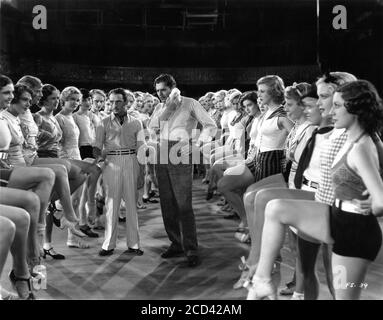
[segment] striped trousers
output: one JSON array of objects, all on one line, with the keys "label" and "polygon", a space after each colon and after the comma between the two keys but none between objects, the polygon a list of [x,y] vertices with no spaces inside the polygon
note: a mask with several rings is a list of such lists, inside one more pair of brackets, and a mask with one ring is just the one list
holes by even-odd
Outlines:
[{"label": "striped trousers", "polygon": [[103,172],[103,180],[105,191],[105,207],[106,211],[105,238],[102,249],[107,250],[114,249],[116,245],[118,226],[118,220],[121,200],[125,200],[126,207],[127,246],[133,248],[139,248],[139,233],[137,211],[136,202],[137,204],[137,180],[139,172],[139,163],[135,154],[129,155],[107,155],[108,162]]}]

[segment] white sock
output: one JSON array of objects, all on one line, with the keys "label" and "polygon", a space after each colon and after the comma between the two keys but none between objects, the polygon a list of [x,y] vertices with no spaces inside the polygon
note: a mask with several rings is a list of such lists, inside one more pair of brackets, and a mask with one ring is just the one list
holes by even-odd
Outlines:
[{"label": "white sock", "polygon": [[44,242],[43,247],[43,249],[47,250],[51,249],[51,243]]}]

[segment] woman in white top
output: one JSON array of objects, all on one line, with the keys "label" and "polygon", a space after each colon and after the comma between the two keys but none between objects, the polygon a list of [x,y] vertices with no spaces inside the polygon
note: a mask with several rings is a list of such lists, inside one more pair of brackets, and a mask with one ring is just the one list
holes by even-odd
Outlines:
[{"label": "woman in white top", "polygon": [[[238,92],[233,92],[229,100],[232,103],[236,111],[236,114],[229,124],[229,128],[230,132],[225,144],[225,145],[214,150],[214,153],[211,158],[211,163],[213,163],[209,176],[209,186],[206,199],[210,200],[213,195],[213,189],[216,188],[216,182],[222,177],[223,173],[227,168],[235,166],[239,163],[244,161],[245,153],[245,144],[246,130],[249,124],[248,120],[252,121],[252,119],[260,114],[256,101],[257,97],[255,92],[242,95]],[[246,102],[247,109],[245,106],[244,102]]]},{"label": "woman in white top", "polygon": [[89,158],[93,158],[93,146],[95,142],[95,132],[96,128],[99,124],[100,120],[94,113],[90,111],[91,105],[91,98],[87,89],[80,89],[82,95],[82,99],[80,107],[78,111],[73,114],[73,118],[80,131],[79,142],[79,146],[81,157],[82,159]]},{"label": "woman in white top", "polygon": [[[381,100],[374,86],[366,80],[357,80],[344,84],[337,88],[333,97],[333,106],[330,114],[334,117],[335,129],[345,128],[347,135],[347,140],[336,156],[330,167],[334,201],[332,207],[323,203],[308,201],[299,201],[276,199],[268,203],[262,241],[261,256],[249,295],[253,298],[260,299],[267,297],[276,298],[276,291],[271,281],[271,271],[270,264],[283,242],[285,225],[292,225],[298,229],[301,235],[310,241],[317,241],[328,244],[332,244],[332,262],[334,278],[335,299],[352,300],[359,299],[362,291],[366,291],[365,278],[369,266],[379,253],[382,241],[382,232],[376,217],[383,215],[383,182],[380,171],[383,161],[382,144],[376,132],[382,127],[383,111]],[[369,206],[363,207],[358,204],[367,200]],[[298,202],[297,208],[293,205]]]},{"label": "woman in white top", "polygon": [[284,156],[284,143],[289,132],[292,128],[293,124],[286,116],[286,114],[281,104],[284,100],[284,85],[283,81],[280,77],[272,75],[263,77],[257,81],[258,91],[258,96],[261,102],[268,106],[268,110],[264,113],[259,121],[257,130],[259,136],[257,150],[257,154],[252,163],[246,163],[242,167],[231,168],[227,169],[224,175],[218,182],[218,191],[222,193],[234,210],[240,217],[242,227],[247,227],[247,222],[246,213],[242,199],[243,191],[252,184],[268,176],[282,172]]},{"label": "woman in white top", "polygon": [[[37,155],[37,145],[36,140],[37,134],[30,135],[31,132],[35,133],[38,129],[32,118],[32,121],[24,122],[22,127],[18,115],[28,112],[32,99],[32,91],[24,85],[16,85],[14,93],[15,97],[12,104],[2,113],[3,117],[8,122],[8,126],[12,135],[12,139],[10,147],[9,159],[10,163],[16,166],[25,166],[29,165],[51,168],[54,172],[56,177],[55,190],[59,196],[64,208],[65,219],[61,220],[62,226],[67,226],[79,234],[83,234],[74,229],[77,223],[77,219],[70,201],[70,191],[67,171],[71,167],[70,163],[56,159],[40,158]],[[40,212],[39,223],[45,226],[45,216],[50,194],[46,194]],[[28,141],[26,157],[24,159],[24,140]],[[34,154],[30,151],[34,150]]]},{"label": "woman in white top", "polygon": [[257,221],[255,218],[255,198],[259,190],[269,188],[270,192],[276,188],[294,188],[294,179],[299,159],[305,146],[313,131],[320,122],[320,117],[313,122],[307,119],[306,112],[310,105],[315,106],[316,100],[316,87],[306,83],[301,83],[285,88],[285,109],[290,120],[294,122],[294,126],[286,140],[285,148],[286,162],[285,172],[269,176],[248,187],[244,196],[244,201],[247,218],[249,222],[249,230],[252,241],[252,248],[251,253],[244,266],[241,278],[233,287],[240,288],[247,281],[248,281],[255,271],[255,264],[257,260],[254,253],[259,243],[259,234],[263,231],[258,229],[264,224],[260,219],[257,210]]},{"label": "woman in white top", "polygon": [[[332,197],[331,186],[325,186],[324,179],[329,169],[328,164],[332,162],[329,153],[337,154],[333,143],[329,144],[330,140],[323,137],[330,137],[334,132],[330,112],[332,105],[332,96],[334,91],[339,84],[357,80],[354,76],[345,72],[333,73],[337,77],[328,82],[327,76],[320,78],[316,83],[318,95],[302,99],[305,105],[305,112],[309,121],[319,126],[314,132],[301,155],[294,180],[295,185],[297,189],[283,189],[279,188],[260,190],[257,194],[255,200],[255,217],[256,221],[254,233],[256,237],[249,258],[256,265],[260,260],[261,252],[265,250],[263,244],[266,226],[268,204],[277,201],[285,204],[282,220],[287,221],[293,217],[304,215],[309,215],[311,219],[316,220],[315,215],[322,214],[316,210],[323,205],[313,201],[318,198],[318,194],[322,194],[325,190]],[[319,292],[319,285],[315,271],[315,260],[321,245],[312,239],[306,242],[299,233],[298,242],[299,246],[297,270],[297,278],[295,292],[295,298],[302,299],[317,299]],[[325,145],[320,172],[320,180],[310,181],[305,178],[306,172],[312,168],[318,168],[317,163],[316,149],[322,150]],[[332,286],[329,262],[328,250],[324,250],[324,261],[326,272],[326,277],[331,294],[334,296],[334,290]],[[254,286],[250,286],[248,299],[257,298],[256,281]],[[341,139],[334,139],[338,141],[335,145],[341,145]],[[298,271],[302,263],[302,274]],[[291,212],[293,202],[295,211]],[[273,250],[274,245],[266,250]],[[304,296],[302,291],[304,286]],[[297,291],[301,292],[298,296]]]},{"label": "woman in white top", "polygon": [[[95,164],[84,161],[81,161],[81,157],[79,147],[79,141],[80,131],[73,118],[73,111],[79,106],[82,96],[80,91],[75,87],[67,87],[61,92],[60,100],[63,106],[59,114],[55,116],[59,124],[63,134],[60,143],[60,150],[59,157],[70,160],[78,166],[79,166],[84,173],[88,174],[89,181],[86,194],[82,194],[82,188],[79,189],[73,194],[72,199],[73,205],[76,211],[80,209],[80,230],[85,234],[91,237],[96,237],[90,229],[88,222],[88,215],[83,205],[79,209],[80,203],[85,204],[85,200],[80,198],[87,196],[90,210],[89,216],[92,220],[95,216],[96,207],[95,204],[95,196],[97,180],[101,172],[101,170]],[[68,232],[68,238],[67,245],[71,247],[88,248],[88,245],[75,238],[71,232]]]}]

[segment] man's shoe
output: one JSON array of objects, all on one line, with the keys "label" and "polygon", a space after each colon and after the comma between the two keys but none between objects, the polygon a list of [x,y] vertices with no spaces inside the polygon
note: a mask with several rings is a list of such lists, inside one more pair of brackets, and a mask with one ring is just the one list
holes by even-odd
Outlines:
[{"label": "man's shoe", "polygon": [[184,254],[183,250],[179,249],[174,249],[170,247],[167,250],[161,254],[161,257],[165,259],[169,258],[178,257],[182,256]]},{"label": "man's shoe", "polygon": [[190,268],[198,266],[200,264],[200,260],[198,256],[196,255],[189,255],[191,256],[187,256],[187,260],[181,263],[181,267],[190,267]]},{"label": "man's shoe", "polygon": [[99,251],[99,256],[109,256],[113,254],[114,250],[115,249],[105,250],[103,249]]},{"label": "man's shoe", "polygon": [[128,248],[127,252],[129,253],[133,253],[138,256],[141,256],[145,253],[140,249]]},{"label": "man's shoe", "polygon": [[93,232],[89,226],[87,225],[83,225],[85,226],[80,226],[80,230],[89,237],[92,238],[97,238],[100,236],[97,233]]},{"label": "man's shoe", "polygon": [[126,217],[121,217],[123,218],[120,217],[118,218],[119,222],[126,222]]}]

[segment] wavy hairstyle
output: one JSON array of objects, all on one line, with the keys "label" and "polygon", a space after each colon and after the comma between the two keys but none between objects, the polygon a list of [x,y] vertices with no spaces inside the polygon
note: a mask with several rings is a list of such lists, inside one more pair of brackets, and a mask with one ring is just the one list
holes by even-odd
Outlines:
[{"label": "wavy hairstyle", "polygon": [[298,104],[298,105],[302,105],[302,101],[303,97],[307,96],[308,93],[312,90],[312,86],[308,83],[304,82],[300,83],[296,83],[294,82],[292,86],[287,86],[285,89],[284,95],[286,99],[291,99],[295,100]]},{"label": "wavy hairstyle", "polygon": [[0,73],[0,89],[1,89],[6,86],[10,84],[13,84],[12,80],[8,77],[4,75],[1,75]]},{"label": "wavy hairstyle", "polygon": [[335,92],[339,92],[344,100],[344,106],[349,113],[357,116],[360,125],[369,135],[373,137],[381,132],[383,128],[383,109],[382,100],[373,84],[366,80],[359,80],[347,83],[337,88]]},{"label": "wavy hairstyle", "polygon": [[277,75],[266,75],[268,76],[261,77],[257,82],[257,86],[263,84],[267,86],[269,88],[268,93],[272,98],[273,101],[278,104],[282,104],[284,100],[284,92],[285,88],[284,83],[282,78]]},{"label": "wavy hairstyle", "polygon": [[32,89],[27,86],[23,84],[16,84],[14,87],[14,97],[11,103],[14,104],[19,102],[21,96],[24,92],[28,92],[31,96],[32,97],[33,97],[33,93]]},{"label": "wavy hairstyle", "polygon": [[54,86],[50,84],[44,84],[42,88],[42,96],[39,102],[39,106],[43,106],[43,105],[46,100],[53,92],[58,91],[59,93],[59,90]]},{"label": "wavy hairstyle", "polygon": [[353,82],[351,81],[356,81],[357,79],[353,74],[346,72],[341,72],[338,71],[334,72],[327,72],[315,82],[317,86],[322,83],[326,83],[330,85],[335,89],[340,86],[346,83]]},{"label": "wavy hairstyle", "polygon": [[79,94],[80,96],[80,100],[82,99],[82,95],[80,90],[77,87],[71,86],[64,88],[60,95],[60,100],[63,106],[68,99],[71,95],[75,94]]}]

